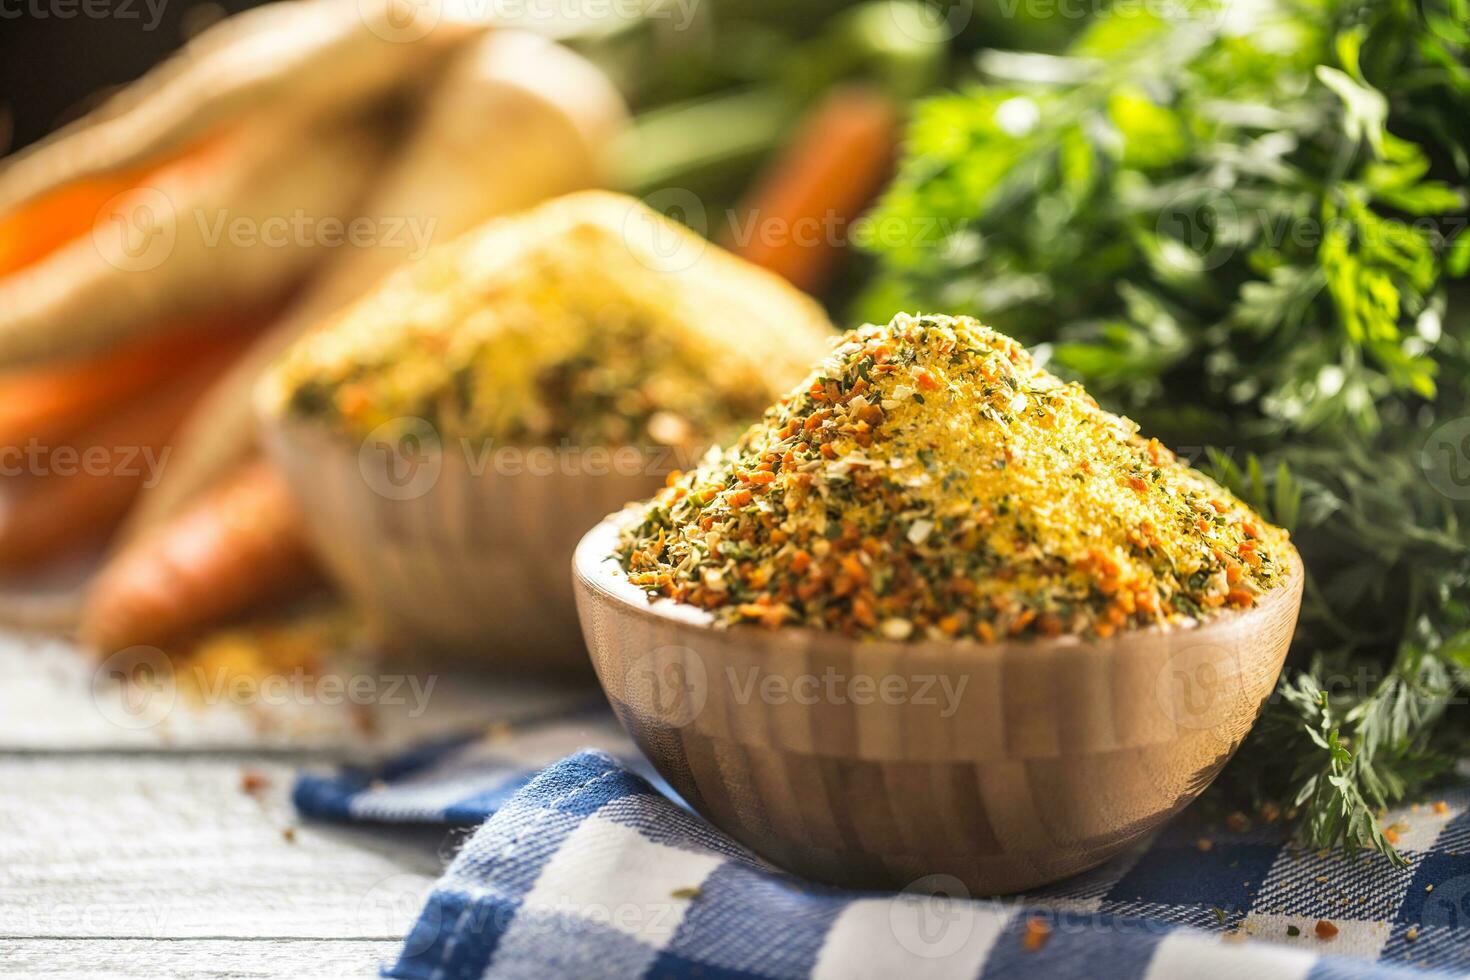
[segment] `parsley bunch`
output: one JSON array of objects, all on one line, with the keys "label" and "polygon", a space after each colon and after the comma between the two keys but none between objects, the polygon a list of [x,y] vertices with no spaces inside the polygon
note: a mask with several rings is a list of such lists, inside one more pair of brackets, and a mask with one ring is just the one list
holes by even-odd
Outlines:
[{"label": "parsley bunch", "polygon": [[1470,302],[1463,278],[1470,264],[1466,185],[1470,169],[1470,21],[1465,0],[1265,0],[1189,6],[1165,18],[1131,7],[1093,23],[1062,56],[1004,52],[980,54],[978,83],[919,104],[898,176],[868,226],[879,269],[860,304],[863,318],[882,322],[896,309],[974,314],[1050,356],[1052,369],[1082,379],[1095,394],[1203,465],[1271,520],[1290,528],[1310,570],[1302,621],[1289,670],[1221,789],[1284,803],[1308,842],[1392,851],[1376,812],[1444,775],[1465,748],[1470,646]]}]

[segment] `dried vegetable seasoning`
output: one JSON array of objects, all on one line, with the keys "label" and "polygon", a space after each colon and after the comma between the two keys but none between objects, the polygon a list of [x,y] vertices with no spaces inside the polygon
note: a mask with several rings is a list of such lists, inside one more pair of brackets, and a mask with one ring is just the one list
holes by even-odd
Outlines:
[{"label": "dried vegetable seasoning", "polygon": [[818,305],[773,275],[728,254],[628,197],[584,191],[488,224],[407,268],[291,350],[268,378],[266,398],[278,409],[358,438],[396,418],[426,419],[445,439],[487,439],[522,445],[704,447],[719,437],[734,436],[824,351],[832,329]]},{"label": "dried vegetable seasoning", "polygon": [[781,399],[728,450],[669,482],[621,538],[618,557],[630,580],[651,594],[710,609],[721,624],[751,619],[768,626],[801,625],[890,639],[1080,634],[1104,638],[1122,629],[1203,619],[1221,610],[1251,606],[1289,573],[1286,532],[1267,524],[1231,494],[1178,459],[1156,440],[1140,438],[1133,422],[1102,410],[1080,385],[1064,383],[1038,366],[1019,344],[969,318],[899,315],[888,326],[865,326],[846,335],[803,383]]}]

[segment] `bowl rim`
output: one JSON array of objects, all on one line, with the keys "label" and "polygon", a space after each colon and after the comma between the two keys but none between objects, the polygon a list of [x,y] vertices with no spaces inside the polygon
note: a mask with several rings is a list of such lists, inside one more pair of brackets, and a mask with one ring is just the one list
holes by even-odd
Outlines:
[{"label": "bowl rim", "polygon": [[772,649],[866,651],[876,655],[945,656],[961,660],[988,661],[1050,653],[1121,655],[1134,648],[1140,639],[1208,643],[1217,635],[1245,632],[1280,615],[1282,606],[1290,606],[1293,629],[1300,609],[1305,577],[1304,565],[1294,545],[1288,541],[1288,577],[1249,609],[1227,611],[1206,619],[1120,631],[1109,638],[1089,638],[1071,634],[1058,637],[982,642],[973,638],[900,641],[867,637],[855,637],[805,626],[787,626],[771,629],[751,624],[719,625],[708,611],[664,597],[651,599],[641,588],[630,583],[610,548],[620,530],[640,517],[639,505],[631,505],[610,515],[583,534],[573,554],[572,571],[576,586],[616,604],[622,611],[650,621],[714,635],[749,638],[755,646]]}]

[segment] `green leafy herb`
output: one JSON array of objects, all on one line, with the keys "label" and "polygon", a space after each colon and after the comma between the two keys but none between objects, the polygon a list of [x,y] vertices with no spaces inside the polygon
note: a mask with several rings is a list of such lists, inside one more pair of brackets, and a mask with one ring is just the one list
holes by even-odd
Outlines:
[{"label": "green leafy herb", "polygon": [[1378,811],[1448,771],[1464,746],[1470,625],[1470,302],[1461,278],[1470,266],[1466,186],[1470,168],[1470,32],[1460,0],[1282,0],[1259,4],[1194,4],[1170,19],[1130,9],[1098,20],[1062,56],[982,53],[979,83],[919,105],[898,177],[872,219],[879,271],[862,302],[864,318],[883,320],[895,309],[976,314],[1049,356],[1054,369],[1083,379],[1094,392],[1197,461],[1270,519],[1291,529],[1309,568],[1307,598],[1290,668],[1221,790],[1283,803],[1307,842],[1394,852],[1379,826]]}]

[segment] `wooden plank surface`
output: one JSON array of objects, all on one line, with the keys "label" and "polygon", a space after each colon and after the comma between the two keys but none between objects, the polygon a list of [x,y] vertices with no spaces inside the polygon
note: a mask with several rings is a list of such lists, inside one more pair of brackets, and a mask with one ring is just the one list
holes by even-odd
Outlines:
[{"label": "wooden plank surface", "polygon": [[[472,674],[419,675],[420,684],[394,703],[333,704],[292,696],[263,705],[260,698],[176,699],[163,712],[136,711],[90,661],[60,642],[0,632],[0,908],[0,976],[338,977],[375,975],[381,961],[391,958],[464,832],[300,823],[288,799],[292,780],[299,769],[373,757],[426,738],[527,723],[597,699],[587,687],[504,681]],[[381,695],[396,674],[386,667],[369,672],[369,688]],[[247,793],[246,774],[264,787]]]},{"label": "wooden plank surface", "polygon": [[393,959],[397,943],[366,940],[335,941],[263,939],[250,941],[228,940],[184,940],[180,941],[106,940],[78,942],[38,939],[34,940],[0,940],[0,979],[54,975],[156,980],[160,977],[184,976],[202,978],[259,978],[287,980],[316,977],[330,978],[374,975],[380,963]]},{"label": "wooden plank surface", "polygon": [[[13,789],[0,799],[0,936],[35,938],[109,938],[300,937],[398,939],[442,866],[439,849],[443,834],[419,835],[355,827],[298,826],[287,795],[294,766],[277,761],[185,756],[181,757],[50,756],[0,758],[0,784]],[[270,782],[263,791],[248,794],[241,788],[244,768]]]},{"label": "wooden plank surface", "polygon": [[337,664],[333,688],[317,687],[291,672],[241,683],[212,675],[197,677],[187,691],[140,696],[129,694],[104,665],[97,665],[60,640],[0,631],[0,753],[19,751],[318,751],[343,756],[370,756],[423,739],[499,724],[518,724],[599,698],[588,684],[501,678],[470,672],[411,670],[391,665]]}]

